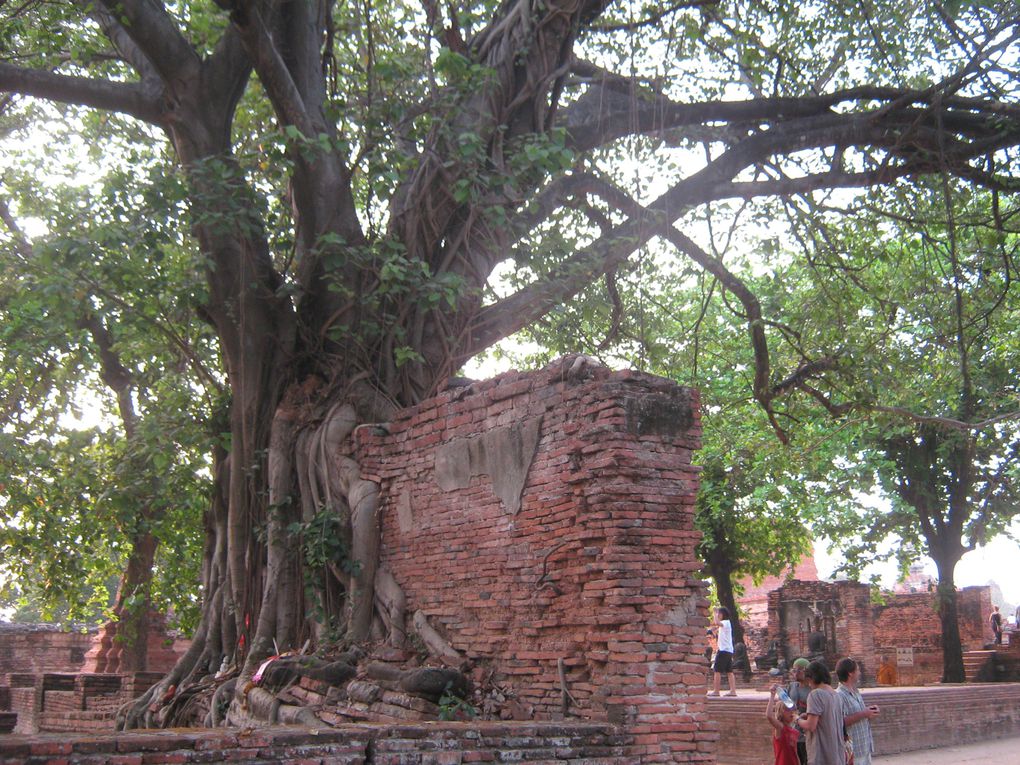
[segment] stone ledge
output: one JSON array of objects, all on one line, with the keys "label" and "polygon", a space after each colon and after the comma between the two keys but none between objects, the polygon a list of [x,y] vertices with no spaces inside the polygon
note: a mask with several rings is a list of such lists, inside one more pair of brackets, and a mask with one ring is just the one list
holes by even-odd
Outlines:
[{"label": "stone ledge", "polygon": [[[882,714],[872,722],[877,756],[927,749],[1020,735],[1020,683],[996,683],[992,684],[883,688],[862,688],[862,694],[868,702],[879,704]],[[719,765],[773,765],[771,730],[764,716],[768,695],[759,691],[732,698],[709,699],[708,714],[720,723],[722,732],[740,730],[740,735],[722,735],[718,743],[717,756]]]},{"label": "stone ledge", "polygon": [[515,760],[595,765],[627,765],[634,762],[633,740],[614,726],[589,723],[514,723],[510,722],[454,723],[441,722],[416,725],[386,725],[354,724],[336,728],[313,729],[290,727],[237,730],[232,729],[143,731],[73,737],[52,734],[4,736],[0,741],[0,761],[8,765],[25,765],[45,758],[84,765],[91,762],[184,763],[220,761],[334,763],[345,765],[392,765],[409,761],[442,765],[505,760],[509,756]]}]

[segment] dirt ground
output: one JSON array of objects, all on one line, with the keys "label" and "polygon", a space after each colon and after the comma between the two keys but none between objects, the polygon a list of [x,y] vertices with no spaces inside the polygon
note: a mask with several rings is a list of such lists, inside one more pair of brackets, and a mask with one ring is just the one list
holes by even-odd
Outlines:
[{"label": "dirt ground", "polygon": [[994,763],[1001,765],[1008,763],[1020,763],[1020,737],[1011,737],[985,742],[927,750],[921,750],[899,754],[875,757],[873,761],[882,765],[979,765]]}]

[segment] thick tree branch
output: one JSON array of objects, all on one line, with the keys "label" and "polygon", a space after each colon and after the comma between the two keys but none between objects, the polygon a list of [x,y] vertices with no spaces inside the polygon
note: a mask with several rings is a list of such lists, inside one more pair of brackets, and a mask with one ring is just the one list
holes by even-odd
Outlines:
[{"label": "thick tree branch", "polygon": [[592,32],[610,33],[615,32],[628,32],[655,25],[667,16],[677,11],[706,6],[713,6],[718,4],[720,0],[680,0],[648,14],[648,16],[629,22],[610,24],[593,25],[588,29]]},{"label": "thick tree branch", "polygon": [[230,5],[232,22],[240,34],[241,39],[281,124],[294,126],[307,138],[313,138],[320,130],[313,120],[299,89],[281,56],[260,12],[257,2],[237,2]]},{"label": "thick tree branch", "polygon": [[190,76],[196,73],[201,63],[198,54],[184,36],[162,3],[151,0],[106,0],[102,3],[112,17],[119,20],[122,27],[157,71],[165,84],[173,93],[187,86]]},{"label": "thick tree branch", "polygon": [[114,341],[108,329],[96,315],[90,312],[81,314],[77,321],[78,327],[90,334],[97,349],[100,362],[100,375],[105,384],[115,393],[118,401],[118,407],[128,440],[133,442],[137,428],[137,419],[132,394],[135,384],[134,377],[121,361],[118,353],[114,348]]},{"label": "thick tree branch", "polygon": [[[947,94],[940,89],[912,90],[872,86],[851,88],[817,96],[759,98],[742,101],[708,101],[688,104],[679,103],[635,80],[577,61],[573,69],[591,82],[590,88],[570,105],[560,110],[558,121],[569,132],[568,147],[585,152],[629,135],[655,133],[667,135],[683,128],[710,125],[725,125],[737,135],[767,124],[774,129],[793,120],[841,116],[845,121],[867,116],[880,125],[914,109],[933,121],[933,111],[938,110],[945,120],[970,120],[972,129],[981,128],[988,136],[994,129],[993,119],[1020,121],[1020,109],[1014,105]],[[836,108],[856,104],[879,103],[867,111],[836,113]]]},{"label": "thick tree branch", "polygon": [[27,69],[0,62],[0,91],[7,91],[54,101],[123,113],[156,125],[161,125],[163,120],[162,106],[159,100],[151,95],[143,85],[136,83],[119,83],[59,74],[40,70]]},{"label": "thick tree branch", "polygon": [[238,30],[232,26],[224,32],[213,52],[204,62],[205,80],[216,102],[227,104],[232,114],[247,85],[252,66],[244,47]]},{"label": "thick tree branch", "polygon": [[671,243],[680,251],[718,279],[721,284],[741,302],[755,359],[753,394],[766,410],[779,437],[785,442],[787,436],[775,419],[771,406],[774,395],[769,387],[770,361],[760,304],[753,292],[721,262],[702,249],[691,239],[679,231],[660,214],[642,206],[622,191],[598,179],[589,177],[586,185],[589,191],[597,194],[614,207],[629,216],[629,220],[573,258],[573,268],[550,279],[527,288],[483,311],[472,338],[484,342],[496,334],[507,335],[522,328],[542,314],[532,312],[544,309],[548,301],[561,302],[584,288],[595,278],[609,273],[632,252],[654,237],[659,237]]},{"label": "thick tree branch", "polygon": [[150,60],[134,41],[124,28],[107,9],[105,5],[87,0],[76,0],[77,4],[94,19],[119,55],[120,59],[128,63],[138,74],[145,88],[153,87],[154,91],[161,89],[161,81],[158,73]]}]

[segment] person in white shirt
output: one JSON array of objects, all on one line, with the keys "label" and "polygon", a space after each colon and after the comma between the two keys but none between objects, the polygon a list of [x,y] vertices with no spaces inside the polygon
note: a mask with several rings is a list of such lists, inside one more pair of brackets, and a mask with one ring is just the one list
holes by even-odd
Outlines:
[{"label": "person in white shirt", "polygon": [[720,696],[721,676],[725,673],[728,677],[729,691],[726,696],[736,696],[735,683],[735,676],[732,670],[733,650],[732,629],[727,608],[721,605],[715,611],[717,630],[717,639],[718,649],[713,667],[714,675],[713,690],[707,694],[711,696]]}]

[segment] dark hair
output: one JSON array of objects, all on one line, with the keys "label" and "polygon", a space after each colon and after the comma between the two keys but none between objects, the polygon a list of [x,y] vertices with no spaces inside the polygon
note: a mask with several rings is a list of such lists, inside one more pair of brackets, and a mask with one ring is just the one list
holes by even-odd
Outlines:
[{"label": "dark hair", "polygon": [[805,670],[805,676],[817,684],[824,684],[831,685],[831,674],[825,664],[819,661],[812,661]]},{"label": "dark hair", "polygon": [[729,612],[727,607],[723,606],[720,606],[716,609],[723,619],[729,619]]},{"label": "dark hair", "polygon": [[837,664],[835,670],[837,677],[840,682],[846,682],[850,674],[856,670],[858,666],[856,662],[848,657],[840,660]]}]

